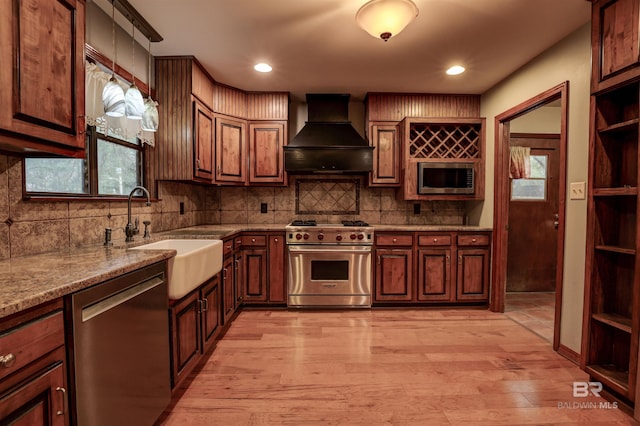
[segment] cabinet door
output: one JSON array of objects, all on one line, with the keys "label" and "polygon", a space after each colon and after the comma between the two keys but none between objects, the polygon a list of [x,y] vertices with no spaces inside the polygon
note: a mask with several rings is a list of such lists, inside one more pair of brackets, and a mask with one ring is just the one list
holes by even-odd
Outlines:
[{"label": "cabinet door", "polygon": [[376,249],[376,266],[375,301],[413,301],[413,295],[412,288],[413,286],[413,279],[412,277],[413,265],[412,257],[413,253],[411,249],[382,249]]},{"label": "cabinet door", "polygon": [[212,114],[207,107],[198,101],[194,101],[194,130],[195,158],[194,173],[196,178],[200,178],[205,180],[211,182],[213,178],[213,164],[214,124]]},{"label": "cabinet door", "polygon": [[267,249],[247,249],[243,250],[243,290],[245,303],[256,302],[266,302],[268,298],[267,287],[266,283],[267,277]]},{"label": "cabinet door", "polygon": [[269,236],[269,281],[268,279],[269,294],[268,301],[272,303],[286,303],[285,262],[285,244],[284,234],[280,235],[273,235]]},{"label": "cabinet door", "polygon": [[245,299],[244,290],[244,279],[243,254],[241,250],[234,255],[234,289],[235,309],[237,310],[241,306]]},{"label": "cabinet door", "polygon": [[223,310],[223,324],[226,325],[229,321],[235,311],[236,305],[235,301],[234,262],[234,258],[231,256],[224,259],[222,271],[222,280],[223,304],[222,302]]},{"label": "cabinet door", "polygon": [[489,249],[468,249],[458,249],[457,286],[457,300],[462,301],[476,301],[480,302],[488,300],[489,274]]},{"label": "cabinet door", "polygon": [[375,148],[373,152],[374,156],[373,169],[370,175],[370,186],[400,186],[400,146],[397,125],[372,124],[370,127],[370,143]]},{"label": "cabinet door", "polygon": [[[35,0],[13,1],[5,0],[0,3],[0,15],[6,17],[0,29],[0,106],[0,129],[25,136],[33,139],[21,141],[8,140],[9,148],[18,150],[33,149],[47,152],[80,155],[85,145],[84,94],[85,86],[84,65],[85,15],[85,2],[81,0]],[[0,131],[0,143],[6,141]],[[42,142],[33,142],[34,138]]]},{"label": "cabinet door", "polygon": [[201,293],[201,297],[203,302],[202,311],[202,327],[203,351],[206,351],[214,342],[219,333],[221,324],[220,299],[220,277],[217,275],[206,284],[202,286]]},{"label": "cabinet door", "polygon": [[594,44],[594,49],[599,49],[594,52],[594,77],[603,80],[629,67],[637,64],[639,59],[638,31],[639,27],[639,8],[637,0],[601,0],[593,5],[592,23],[593,39],[601,42]]},{"label": "cabinet door", "polygon": [[244,183],[246,179],[246,142],[245,144],[246,125],[244,121],[240,120],[236,120],[224,117],[216,117],[215,151],[216,167],[215,178],[216,182],[227,182]]},{"label": "cabinet door", "polygon": [[249,126],[249,183],[275,183],[284,184],[284,160],[283,147],[286,139],[284,122],[264,122],[262,123],[251,123]]},{"label": "cabinet door", "polygon": [[451,263],[451,249],[422,249],[418,251],[418,286],[417,299],[420,301],[451,301],[452,297],[450,277]]},{"label": "cabinet door", "polygon": [[184,377],[184,373],[188,373],[192,367],[196,364],[202,351],[200,331],[200,309],[201,303],[198,292],[194,291],[179,301],[170,308],[172,345],[172,387],[175,387]]},{"label": "cabinet door", "polygon": [[61,426],[68,424],[67,413],[66,390],[63,386],[65,382],[65,370],[63,362],[59,361],[34,375],[14,388],[7,390],[0,399],[0,425],[44,425]]}]

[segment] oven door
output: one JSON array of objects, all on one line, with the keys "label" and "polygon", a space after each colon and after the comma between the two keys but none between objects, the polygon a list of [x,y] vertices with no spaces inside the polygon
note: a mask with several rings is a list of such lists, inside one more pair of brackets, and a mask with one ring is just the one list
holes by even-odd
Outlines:
[{"label": "oven door", "polygon": [[288,306],[293,307],[315,306],[366,307],[371,307],[371,246],[306,245],[288,245]]}]

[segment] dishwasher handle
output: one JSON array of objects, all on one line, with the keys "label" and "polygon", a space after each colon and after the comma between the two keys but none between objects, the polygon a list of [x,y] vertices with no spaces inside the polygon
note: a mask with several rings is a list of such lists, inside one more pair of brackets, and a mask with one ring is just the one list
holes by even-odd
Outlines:
[{"label": "dishwasher handle", "polygon": [[86,322],[105,312],[118,306],[164,283],[164,281],[159,275],[151,278],[110,296],[96,303],[90,305],[82,309],[82,322]]}]

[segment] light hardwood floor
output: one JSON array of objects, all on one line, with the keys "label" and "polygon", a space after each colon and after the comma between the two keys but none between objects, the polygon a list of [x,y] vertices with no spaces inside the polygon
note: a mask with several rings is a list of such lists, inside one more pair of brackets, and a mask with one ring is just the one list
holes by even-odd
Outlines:
[{"label": "light hardwood floor", "polygon": [[572,382],[587,380],[587,376],[576,366],[553,351],[547,341],[503,315],[475,309],[428,309],[414,310],[374,309],[369,310],[325,311],[248,310],[242,311],[201,369],[181,390],[182,395],[159,424],[166,425],[515,425],[523,424],[548,425],[620,425],[637,424],[620,410],[600,408],[600,397],[576,398],[572,396]]}]

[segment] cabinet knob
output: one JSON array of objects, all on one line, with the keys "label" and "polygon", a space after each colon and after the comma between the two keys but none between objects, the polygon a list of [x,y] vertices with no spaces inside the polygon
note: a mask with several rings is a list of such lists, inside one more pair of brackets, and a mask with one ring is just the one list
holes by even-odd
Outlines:
[{"label": "cabinet knob", "polygon": [[477,239],[476,238],[472,238],[471,242],[472,240],[472,243],[476,243],[477,241]]},{"label": "cabinet knob", "polygon": [[278,243],[279,239],[278,241],[278,238],[275,238],[274,241],[276,243]]},{"label": "cabinet knob", "polygon": [[255,243],[256,241],[255,237],[254,239],[253,237],[251,240],[252,243]]},{"label": "cabinet knob", "polygon": [[392,242],[395,244],[397,241],[397,239],[395,238],[393,238]]},{"label": "cabinet knob", "polygon": [[16,360],[16,356],[12,353],[9,354],[0,356],[0,365],[5,368],[9,368],[13,366],[14,365]]},{"label": "cabinet knob", "polygon": [[437,238],[433,238],[433,242],[436,243],[437,243],[438,239]]}]

